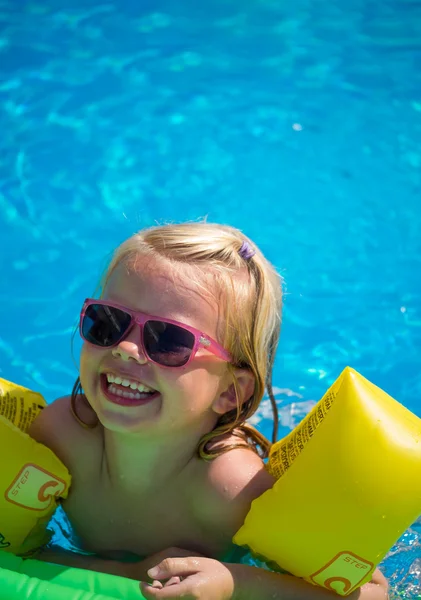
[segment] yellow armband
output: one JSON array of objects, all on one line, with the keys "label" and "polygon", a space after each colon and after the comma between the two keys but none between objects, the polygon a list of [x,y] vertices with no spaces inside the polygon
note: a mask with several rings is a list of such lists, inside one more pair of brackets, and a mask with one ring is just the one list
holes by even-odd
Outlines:
[{"label": "yellow armband", "polygon": [[369,580],[375,568],[402,534],[421,514],[421,420],[415,415],[352,369],[346,368],[320,401],[300,424],[286,438],[272,446],[267,469],[278,479],[272,488],[254,501],[244,524],[233,539],[236,544],[247,547],[257,556],[315,584],[345,596]]},{"label": "yellow armband", "polygon": [[26,432],[33,421],[46,404],[41,395],[0,378],[0,549],[23,555],[30,553],[48,541],[46,526],[58,503],[58,498],[66,498],[70,482],[70,476],[66,468],[50,449],[30,438]]}]

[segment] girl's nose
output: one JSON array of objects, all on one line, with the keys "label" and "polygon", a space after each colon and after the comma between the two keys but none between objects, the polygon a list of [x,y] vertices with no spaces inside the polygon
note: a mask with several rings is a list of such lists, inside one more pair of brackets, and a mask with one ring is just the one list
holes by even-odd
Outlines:
[{"label": "girl's nose", "polygon": [[140,331],[139,327],[134,327],[126,337],[112,350],[112,354],[115,358],[119,358],[125,361],[134,360],[140,364],[144,364],[148,362],[147,357],[142,347],[140,336]]}]

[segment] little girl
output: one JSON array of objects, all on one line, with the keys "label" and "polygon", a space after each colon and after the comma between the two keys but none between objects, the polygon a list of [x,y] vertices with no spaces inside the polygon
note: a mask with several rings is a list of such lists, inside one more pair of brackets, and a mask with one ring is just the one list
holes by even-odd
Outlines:
[{"label": "little girl", "polygon": [[[80,376],[70,397],[60,398],[45,408],[31,428],[30,435],[51,448],[67,466],[73,478],[70,493],[62,505],[78,537],[91,557],[45,550],[40,559],[120,575],[147,582],[139,584],[146,599],[195,598],[206,600],[251,599],[330,599],[333,594],[297,578],[233,562],[232,537],[244,522],[252,501],[274,484],[262,460],[268,453],[271,443],[245,422],[259,407],[266,385],[276,414],[276,407],[271,388],[271,374],[280,331],[281,281],[275,270],[248,238],[234,228],[206,223],[194,223],[150,228],[131,237],[118,248],[103,278],[99,298],[85,300],[80,317],[80,333],[84,341],[80,363]],[[372,581],[348,597],[367,600],[387,598],[387,583],[378,570]]]}]

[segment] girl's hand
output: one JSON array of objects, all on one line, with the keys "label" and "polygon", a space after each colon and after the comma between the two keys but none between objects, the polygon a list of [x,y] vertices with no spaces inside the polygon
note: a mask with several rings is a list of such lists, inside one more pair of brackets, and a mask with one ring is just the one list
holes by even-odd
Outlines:
[{"label": "girl's hand", "polygon": [[[153,567],[164,561],[166,559],[172,558],[201,557],[205,558],[204,556],[193,550],[189,550],[177,547],[171,547],[147,557],[141,561],[136,563],[128,564],[130,572],[128,575],[130,578],[139,580],[146,582],[152,581],[148,575],[148,571]],[[179,582],[179,578],[174,578],[174,582]]]},{"label": "girl's hand", "polygon": [[162,599],[172,599],[183,598],[183,600],[231,600],[234,595],[234,579],[231,570],[226,565],[214,559],[192,556],[183,558],[167,558],[148,571],[148,576],[154,581],[151,585],[140,583],[142,593],[147,600]]}]

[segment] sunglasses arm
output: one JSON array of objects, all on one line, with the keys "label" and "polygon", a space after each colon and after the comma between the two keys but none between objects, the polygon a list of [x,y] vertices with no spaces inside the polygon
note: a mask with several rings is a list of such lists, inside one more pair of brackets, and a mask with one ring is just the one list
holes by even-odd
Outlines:
[{"label": "sunglasses arm", "polygon": [[200,339],[201,345],[205,347],[216,356],[227,362],[232,362],[232,358],[230,354],[217,343],[213,340],[202,335],[201,334]]}]

